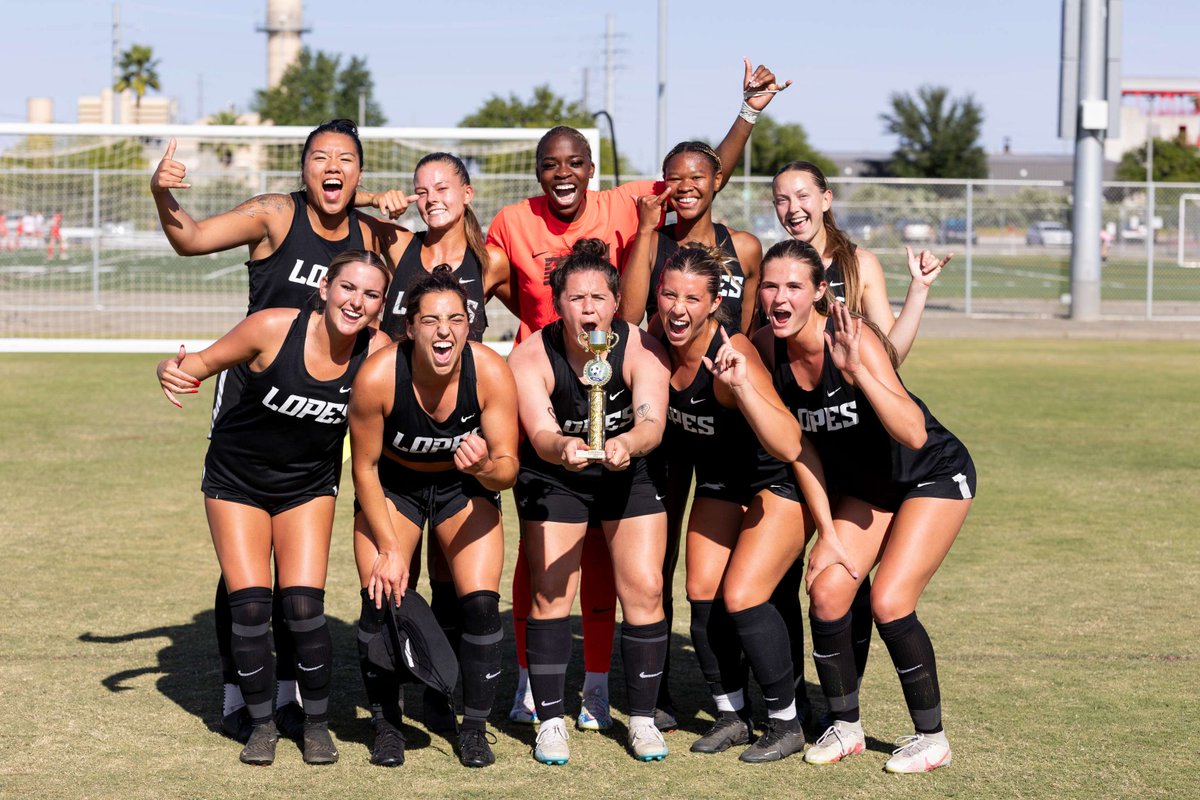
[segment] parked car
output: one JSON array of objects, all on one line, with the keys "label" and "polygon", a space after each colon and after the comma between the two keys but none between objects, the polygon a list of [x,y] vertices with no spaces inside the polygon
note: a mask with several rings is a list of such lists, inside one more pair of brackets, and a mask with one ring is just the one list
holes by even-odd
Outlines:
[{"label": "parked car", "polygon": [[899,219],[895,225],[896,231],[902,241],[908,243],[934,243],[936,233],[934,224],[926,220],[916,219]]},{"label": "parked car", "polygon": [[[967,235],[967,220],[963,218],[949,218],[942,221],[938,229],[937,242],[944,244],[965,244]],[[973,228],[971,234],[971,244],[978,244],[978,235]]]},{"label": "parked car", "polygon": [[871,212],[851,211],[836,217],[838,227],[854,241],[865,243],[870,241],[873,234],[877,233],[883,228],[877,218]]},{"label": "parked car", "polygon": [[1049,220],[1042,220],[1035,223],[1028,228],[1026,236],[1027,245],[1034,246],[1055,246],[1070,247],[1073,242],[1073,236],[1071,230],[1062,223]]}]

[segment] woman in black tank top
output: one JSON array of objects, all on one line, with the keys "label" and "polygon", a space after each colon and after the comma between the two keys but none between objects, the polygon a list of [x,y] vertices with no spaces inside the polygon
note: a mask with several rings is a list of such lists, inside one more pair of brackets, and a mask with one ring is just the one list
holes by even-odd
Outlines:
[{"label": "woman in black tank top", "polygon": [[322,607],[348,400],[355,374],[369,351],[378,349],[388,338],[367,328],[380,310],[390,273],[377,255],[359,251],[335,257],[319,288],[323,308],[315,313],[277,308],[256,312],[200,354],[179,354],[160,363],[158,373],[163,392],[178,405],[175,394],[196,392],[201,380],[238,364],[248,364],[249,378],[239,403],[214,431],[203,485],[206,513],[221,569],[228,584],[232,622],[231,647],[242,692],[253,728],[240,760],[253,764],[271,764],[279,734],[273,719],[274,677],[268,632],[272,611],[272,554],[274,550],[283,611],[297,648],[297,676],[307,718],[304,724],[304,756],[307,763],[332,763],[338,755],[327,730],[332,649]]},{"label": "woman in black tank top", "polygon": [[[517,474],[516,386],[503,358],[484,345],[469,342],[466,292],[448,267],[441,267],[412,286],[406,310],[406,340],[368,360],[355,384],[351,410],[352,461],[357,499],[363,511],[355,516],[355,553],[361,582],[360,653],[365,658],[370,639],[382,634],[384,602],[399,603],[409,585],[409,566],[426,521],[446,554],[461,616],[462,638],[457,647],[463,680],[464,718],[459,730],[459,758],[466,766],[483,767],[494,762],[485,729],[499,675],[501,637],[498,588],[505,553],[498,492],[511,487]],[[390,767],[403,761],[403,737],[399,735],[398,676],[373,666],[363,670],[370,702],[381,707],[371,762]]]},{"label": "woman in black tank top", "polygon": [[952,755],[941,724],[940,693],[932,645],[916,614],[916,603],[962,528],[974,494],[975,472],[967,450],[903,387],[882,340],[842,303],[830,302],[820,254],[809,244],[791,239],[773,246],[764,259],[760,299],[771,325],[754,336],[759,353],[774,373],[782,398],[797,414],[821,453],[828,479],[837,493],[833,532],[822,531],[810,554],[806,579],[810,592],[814,658],[833,723],[804,757],[811,763],[829,763],[864,751],[865,741],[860,720],[851,623],[856,612],[851,607],[863,576],[878,565],[870,596],[870,610],[899,675],[916,733],[902,738],[885,767],[890,772],[927,771],[949,763]]},{"label": "woman in black tank top", "polygon": [[[664,552],[665,522],[660,490],[647,456],[660,444],[666,420],[668,374],[661,346],[637,327],[613,325],[618,300],[616,268],[607,260],[607,245],[596,238],[578,241],[550,277],[555,307],[562,321],[534,333],[513,350],[509,362],[517,379],[520,421],[532,452],[519,477],[517,499],[534,597],[526,638],[531,685],[541,723],[533,758],[544,763],[564,764],[568,758],[564,712],[566,667],[572,649],[569,616],[575,594],[584,537],[593,513],[600,521],[611,555],[623,615],[621,645],[630,718],[629,747],[638,760],[661,760],[668,750],[654,723],[655,703],[667,648],[668,632],[662,608],[660,566]],[[621,375],[605,358],[613,385],[604,392],[616,409],[629,402],[632,426],[624,427],[621,410],[606,415],[605,424],[621,431],[605,440],[602,459],[589,460],[586,427],[576,417],[587,389],[579,377],[590,357],[577,338],[585,330],[612,332],[623,328],[624,338],[612,352],[619,355]]]},{"label": "woman in black tank top", "polygon": [[[655,297],[663,264],[682,243],[693,242],[724,249],[728,268],[722,278],[720,291],[733,331],[749,331],[754,309],[754,300],[762,251],[760,243],[752,234],[714,223],[712,219],[712,204],[723,181],[723,170],[720,158],[712,148],[702,142],[688,141],[676,145],[663,161],[663,175],[666,189],[661,195],[650,195],[639,198],[639,229],[621,280],[621,316],[632,324],[640,324],[646,315],[650,325],[656,324]],[[668,205],[676,210],[678,222],[656,231],[662,212]]]},{"label": "woman in black tank top", "polygon": [[812,521],[799,501],[791,474],[793,461],[802,460],[799,471],[810,506],[826,531],[832,526],[819,461],[812,447],[803,447],[800,428],[771,385],[771,378],[749,340],[739,333],[730,334],[721,322],[723,302],[719,296],[722,255],[713,248],[686,245],[666,263],[658,290],[659,316],[672,365],[670,425],[677,448],[689,442],[699,484],[687,528],[687,596],[692,608],[692,642],[718,711],[714,726],[691,746],[693,751],[711,753],[750,743],[751,724],[745,706],[745,680],[741,664],[743,651],[762,687],[769,715],[767,732],[741,754],[743,762],[777,761],[804,748],[804,710],[798,698],[787,646],[789,631],[778,610],[769,601],[776,585],[804,550],[804,532]]}]

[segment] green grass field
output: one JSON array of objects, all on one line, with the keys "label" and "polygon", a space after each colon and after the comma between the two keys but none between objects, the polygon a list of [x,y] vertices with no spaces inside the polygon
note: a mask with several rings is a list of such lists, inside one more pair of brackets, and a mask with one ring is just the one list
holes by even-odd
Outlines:
[{"label": "green grass field", "polygon": [[[497,766],[478,772],[460,767],[447,739],[410,727],[408,763],[397,771],[371,767],[353,635],[358,603],[345,501],[340,509],[331,561],[328,606],[337,655],[332,726],[343,757],[334,767],[306,768],[295,746],[282,741],[274,767],[251,769],[237,762],[239,746],[211,731],[219,716],[219,677],[212,630],[211,598],[217,572],[198,489],[211,394],[189,398],[183,412],[166,403],[153,380],[154,357],[0,355],[0,473],[6,512],[0,520],[4,655],[0,656],[0,796],[17,798],[546,797],[898,797],[1178,798],[1199,796],[1200,646],[1200,548],[1195,535],[1200,343],[942,341],[921,341],[904,371],[906,382],[971,449],[979,470],[979,499],[952,553],[926,593],[920,612],[938,650],[946,726],[955,750],[954,765],[927,776],[889,776],[880,771],[891,741],[909,728],[895,675],[877,638],[862,692],[868,754],[822,769],[793,758],[774,766],[742,766],[734,753],[698,757],[686,749],[710,719],[702,683],[686,640],[687,620],[681,572],[676,583],[675,686],[685,728],[666,737],[673,754],[662,764],[639,764],[624,754],[622,715],[615,736],[572,734],[572,762],[562,769],[539,766],[528,757],[533,731],[497,722]],[[506,672],[493,719],[503,719],[514,684]],[[618,672],[614,673],[614,703],[624,707]],[[516,541],[510,535],[506,586]]]}]

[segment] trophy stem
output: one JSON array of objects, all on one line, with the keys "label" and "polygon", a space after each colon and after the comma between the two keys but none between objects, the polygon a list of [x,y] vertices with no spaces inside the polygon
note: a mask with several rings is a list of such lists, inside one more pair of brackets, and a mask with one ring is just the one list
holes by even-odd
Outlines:
[{"label": "trophy stem", "polygon": [[605,429],[604,425],[605,407],[603,386],[594,385],[589,388],[588,450],[581,453],[584,457],[595,460],[602,460],[604,456]]}]

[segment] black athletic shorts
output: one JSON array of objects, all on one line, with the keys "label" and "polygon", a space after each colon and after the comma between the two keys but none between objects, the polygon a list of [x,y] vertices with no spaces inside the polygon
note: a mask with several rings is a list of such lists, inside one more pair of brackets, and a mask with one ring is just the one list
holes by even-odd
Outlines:
[{"label": "black athletic shorts", "polygon": [[859,485],[843,484],[837,487],[841,494],[858,498],[887,511],[897,512],[903,502],[911,498],[925,497],[961,500],[975,498],[977,477],[975,466],[965,446],[956,442],[955,446],[945,448],[942,456],[931,470],[919,480],[908,482],[881,482],[864,481]]},{"label": "black athletic shorts", "polygon": [[[471,498],[480,498],[500,508],[499,493],[486,488],[474,477],[455,469],[438,472],[426,472],[414,470],[385,457],[381,457],[378,463],[379,478],[384,493],[400,514],[422,529],[427,521],[435,527],[464,509]],[[356,513],[362,509],[356,498],[354,509]]]},{"label": "black athletic shorts", "polygon": [[764,489],[784,499],[804,504],[803,498],[790,465],[769,457],[764,453],[757,463],[751,466],[723,461],[717,456],[697,460],[695,467],[696,485],[693,497],[715,499],[747,506],[756,495]]},{"label": "black athletic shorts", "polygon": [[329,482],[328,477],[303,488],[281,491],[279,486],[255,486],[254,482],[232,473],[217,461],[206,459],[201,486],[203,494],[208,498],[242,504],[261,509],[274,516],[304,504],[318,497],[331,496],[336,497],[338,490],[337,478]]},{"label": "black athletic shorts", "polygon": [[598,475],[580,475],[540,460],[532,465],[521,465],[514,491],[518,514],[523,521],[589,523],[594,526],[599,523],[665,512],[665,476],[661,462],[653,464],[645,457],[632,458],[629,468],[619,471],[604,470]]}]

